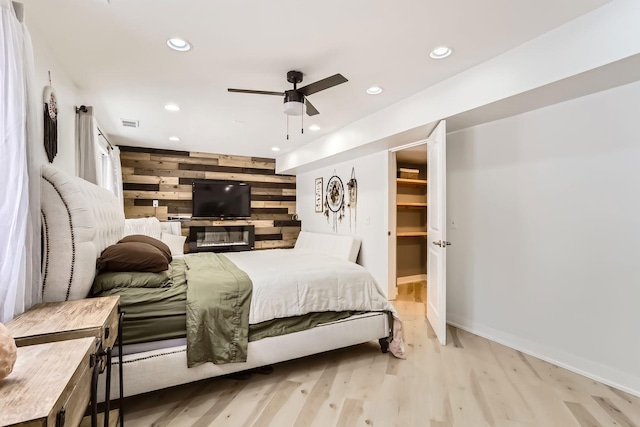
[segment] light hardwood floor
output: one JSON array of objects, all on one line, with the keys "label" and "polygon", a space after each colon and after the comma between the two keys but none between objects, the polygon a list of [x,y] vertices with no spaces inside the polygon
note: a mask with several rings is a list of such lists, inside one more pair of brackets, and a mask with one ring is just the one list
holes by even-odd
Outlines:
[{"label": "light hardwood floor", "polygon": [[426,302],[427,282],[425,281],[420,281],[416,282],[397,285],[397,297],[396,301],[411,301],[415,302],[422,303]]},{"label": "light hardwood floor", "polygon": [[395,305],[404,320],[407,360],[399,360],[380,352],[378,344],[374,342],[276,365],[274,373],[268,376],[254,375],[249,380],[213,379],[127,399],[125,410],[126,427],[149,426],[319,426],[441,427],[514,426],[559,427],[640,426],[640,399],[509,348],[454,328],[449,328],[449,345],[441,348],[424,319],[424,304],[407,301],[396,301]]}]

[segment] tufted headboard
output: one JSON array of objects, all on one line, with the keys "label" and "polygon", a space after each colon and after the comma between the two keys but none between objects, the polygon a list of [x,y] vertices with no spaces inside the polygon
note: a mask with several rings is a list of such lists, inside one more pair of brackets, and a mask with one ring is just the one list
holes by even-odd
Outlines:
[{"label": "tufted headboard", "polygon": [[122,237],[124,228],[124,215],[122,206],[116,197],[109,191],[75,176],[71,176],[51,166],[43,166],[41,174],[41,203],[43,247],[43,282],[42,297],[45,302],[61,301],[85,298],[89,293],[96,271],[95,267],[97,256],[108,246],[115,243]]}]

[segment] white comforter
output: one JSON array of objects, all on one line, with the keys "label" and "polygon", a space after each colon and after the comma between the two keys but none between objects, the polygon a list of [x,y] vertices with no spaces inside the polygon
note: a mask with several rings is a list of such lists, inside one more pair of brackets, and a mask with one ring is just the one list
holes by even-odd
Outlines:
[{"label": "white comforter", "polygon": [[396,310],[388,301],[378,284],[367,270],[355,263],[304,249],[275,249],[271,250],[231,253],[224,254],[251,278],[253,285],[249,324],[255,324],[272,319],[303,315],[312,312],[335,311],[390,311],[397,318]]}]

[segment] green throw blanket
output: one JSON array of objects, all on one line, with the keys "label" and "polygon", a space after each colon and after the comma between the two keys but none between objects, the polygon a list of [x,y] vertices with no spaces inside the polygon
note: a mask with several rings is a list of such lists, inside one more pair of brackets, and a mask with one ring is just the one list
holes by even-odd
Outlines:
[{"label": "green throw blanket", "polygon": [[188,368],[207,362],[218,364],[240,362],[246,362],[247,356],[250,305],[253,286],[249,276],[223,255],[205,252],[191,255],[185,258],[186,266],[187,292],[186,319],[187,341],[187,356]]}]

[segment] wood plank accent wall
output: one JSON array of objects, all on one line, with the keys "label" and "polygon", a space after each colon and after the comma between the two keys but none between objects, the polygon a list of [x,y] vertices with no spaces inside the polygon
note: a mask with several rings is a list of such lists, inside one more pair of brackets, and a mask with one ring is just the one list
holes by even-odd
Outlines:
[{"label": "wood plank accent wall", "polygon": [[[166,220],[168,216],[181,215],[191,215],[192,183],[194,179],[214,179],[244,181],[251,184],[251,218],[246,220],[191,220],[182,222],[182,234],[188,236],[190,226],[215,225],[242,225],[251,224],[255,225],[256,249],[279,248],[292,248],[302,227],[300,221],[291,219],[296,209],[296,177],[292,176],[275,174],[275,159],[134,147],[120,146],[123,178],[125,213],[126,218],[136,218],[156,216],[159,220]],[[158,208],[153,207],[153,199],[158,199]]]}]

